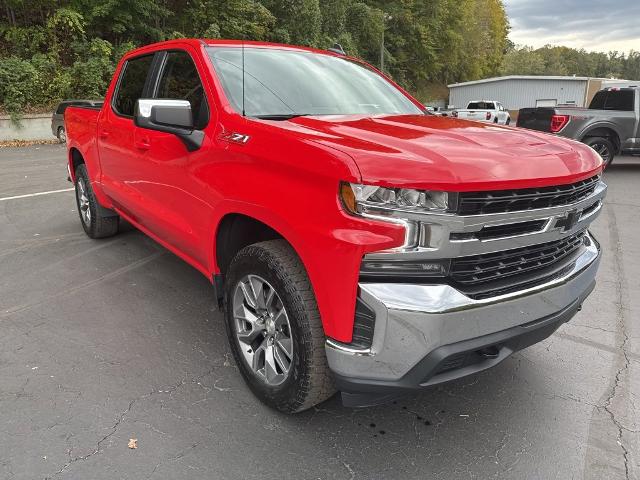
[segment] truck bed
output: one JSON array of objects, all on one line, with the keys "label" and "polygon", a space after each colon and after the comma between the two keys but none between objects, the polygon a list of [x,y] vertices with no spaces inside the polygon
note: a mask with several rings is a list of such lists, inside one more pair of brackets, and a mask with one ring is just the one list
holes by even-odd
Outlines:
[{"label": "truck bed", "polygon": [[66,132],[68,138],[73,138],[77,143],[80,149],[85,155],[85,159],[98,159],[97,144],[97,125],[101,107],[85,106],[71,106],[66,109],[64,119]]}]

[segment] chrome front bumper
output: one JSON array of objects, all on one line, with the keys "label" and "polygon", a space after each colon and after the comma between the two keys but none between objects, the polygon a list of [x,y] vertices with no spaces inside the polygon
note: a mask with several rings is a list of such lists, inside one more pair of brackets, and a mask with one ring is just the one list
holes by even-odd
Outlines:
[{"label": "chrome front bumper", "polygon": [[[553,322],[549,335],[563,322],[570,319],[593,288],[600,259],[599,245],[588,233],[585,248],[570,272],[545,284],[514,293],[482,300],[471,299],[449,285],[377,284],[360,284],[361,297],[375,312],[375,326],[371,349],[359,350],[329,339],[326,343],[326,353],[330,367],[338,380],[338,386],[343,390],[369,391],[373,389],[418,388],[453,379],[495,365],[511,354],[514,348],[508,341],[509,334],[500,335],[500,332],[522,333]],[[461,345],[480,338],[503,338],[499,355],[479,364],[474,368],[448,372],[440,376],[427,377],[429,372],[417,372],[431,353],[456,345]]]}]

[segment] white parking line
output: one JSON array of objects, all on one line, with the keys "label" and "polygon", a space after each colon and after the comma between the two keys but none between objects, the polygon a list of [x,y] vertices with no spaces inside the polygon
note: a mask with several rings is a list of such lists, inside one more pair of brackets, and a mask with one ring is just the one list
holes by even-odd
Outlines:
[{"label": "white parking line", "polygon": [[75,189],[73,188],[64,189],[51,191],[40,192],[22,195],[8,197],[0,198],[0,202],[4,201],[13,200],[32,197],[47,195],[52,194],[72,191]]}]

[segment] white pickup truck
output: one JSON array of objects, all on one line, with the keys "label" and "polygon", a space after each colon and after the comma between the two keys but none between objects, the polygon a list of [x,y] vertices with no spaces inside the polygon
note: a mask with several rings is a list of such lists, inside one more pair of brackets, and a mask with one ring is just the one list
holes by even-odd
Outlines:
[{"label": "white pickup truck", "polygon": [[511,121],[510,115],[508,111],[500,102],[494,101],[473,101],[469,102],[466,109],[462,109],[456,110],[453,114],[454,117],[470,120],[487,122],[506,125],[509,125]]}]

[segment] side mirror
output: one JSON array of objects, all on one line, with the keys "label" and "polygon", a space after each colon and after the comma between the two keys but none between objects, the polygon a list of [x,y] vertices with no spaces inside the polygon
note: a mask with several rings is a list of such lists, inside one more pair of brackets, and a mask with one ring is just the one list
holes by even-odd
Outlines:
[{"label": "side mirror", "polygon": [[194,129],[194,122],[190,102],[185,100],[161,99],[137,99],[135,107],[134,122],[137,127],[174,134],[184,143],[188,151],[194,151],[200,148],[204,139],[204,131]]}]

